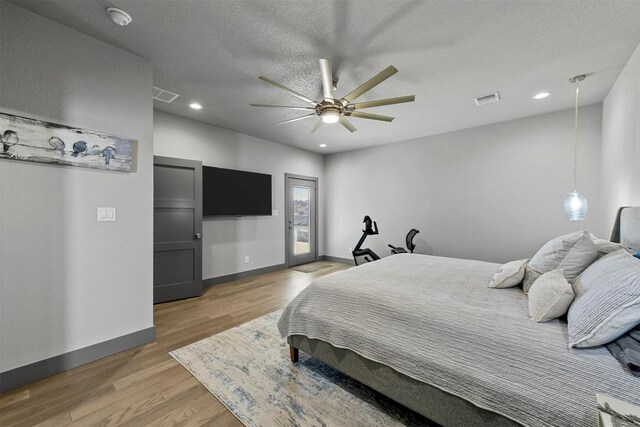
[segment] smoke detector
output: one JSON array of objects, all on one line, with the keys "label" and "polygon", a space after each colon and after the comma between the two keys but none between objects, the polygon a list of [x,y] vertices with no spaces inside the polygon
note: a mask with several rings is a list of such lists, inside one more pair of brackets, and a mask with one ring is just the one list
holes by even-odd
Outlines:
[{"label": "smoke detector", "polygon": [[112,7],[106,9],[109,16],[113,21],[115,23],[120,26],[126,26],[132,22],[131,16],[126,12],[120,9]]}]

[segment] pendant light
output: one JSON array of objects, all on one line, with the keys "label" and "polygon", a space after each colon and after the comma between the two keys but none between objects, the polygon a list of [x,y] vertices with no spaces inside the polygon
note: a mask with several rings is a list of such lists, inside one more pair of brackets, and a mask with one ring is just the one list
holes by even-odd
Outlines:
[{"label": "pendant light", "polygon": [[586,78],[586,75],[579,75],[570,79],[569,81],[576,84],[575,120],[573,154],[573,171],[574,191],[569,193],[564,200],[564,207],[568,219],[574,221],[581,221],[585,219],[587,212],[587,201],[584,193],[577,191],[577,156],[578,134],[578,121],[579,83]]}]

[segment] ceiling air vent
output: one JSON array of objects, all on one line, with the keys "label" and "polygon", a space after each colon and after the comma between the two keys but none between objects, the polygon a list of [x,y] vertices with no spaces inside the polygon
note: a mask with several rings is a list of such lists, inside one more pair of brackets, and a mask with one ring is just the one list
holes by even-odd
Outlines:
[{"label": "ceiling air vent", "polygon": [[499,91],[494,93],[474,98],[474,100],[477,106],[482,106],[487,104],[494,103],[500,101]]},{"label": "ceiling air vent", "polygon": [[167,103],[170,103],[174,101],[179,95],[175,93],[156,87],[153,87],[153,99]]}]

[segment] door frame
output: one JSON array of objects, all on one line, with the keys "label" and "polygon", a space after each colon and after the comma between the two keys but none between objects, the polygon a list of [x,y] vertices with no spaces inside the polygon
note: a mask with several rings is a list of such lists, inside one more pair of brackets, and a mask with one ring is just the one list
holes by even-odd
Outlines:
[{"label": "door frame", "polygon": [[315,212],[315,216],[313,226],[315,229],[315,239],[314,246],[315,258],[314,262],[318,261],[319,256],[318,251],[318,243],[319,239],[318,230],[318,223],[319,211],[318,207],[319,179],[315,177],[295,174],[285,173],[284,188],[285,197],[284,198],[285,211],[283,216],[284,218],[285,248],[285,262],[287,269],[290,265],[290,257],[291,249],[290,230],[287,224],[288,210],[289,206],[287,204],[288,181],[290,178],[299,180],[314,181],[316,190],[314,196]]}]

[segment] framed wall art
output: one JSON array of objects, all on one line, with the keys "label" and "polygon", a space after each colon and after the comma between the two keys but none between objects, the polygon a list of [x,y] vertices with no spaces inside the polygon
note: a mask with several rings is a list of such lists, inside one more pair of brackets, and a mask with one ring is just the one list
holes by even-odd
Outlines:
[{"label": "framed wall art", "polygon": [[137,141],[123,137],[105,134],[97,132],[4,113],[0,112],[0,159],[9,159],[107,170],[128,172],[135,171],[135,159],[137,148]]}]

